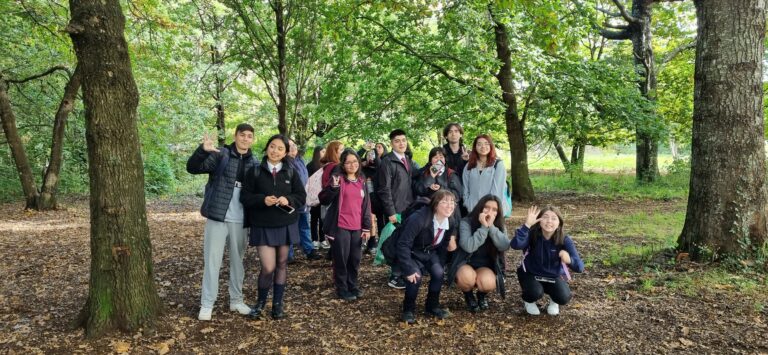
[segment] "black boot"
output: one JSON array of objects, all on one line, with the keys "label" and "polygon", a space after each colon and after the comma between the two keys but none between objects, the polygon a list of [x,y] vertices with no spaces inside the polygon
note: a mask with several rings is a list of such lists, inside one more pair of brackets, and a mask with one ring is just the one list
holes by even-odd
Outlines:
[{"label": "black boot", "polygon": [[408,324],[412,324],[416,323],[415,312],[416,305],[415,304],[415,298],[413,299],[405,298],[403,302],[403,311],[400,319]]},{"label": "black boot", "polygon": [[283,297],[286,286],[285,284],[274,284],[274,290],[272,308],[271,315],[273,319],[277,320],[285,318],[283,299]]},{"label": "black boot", "polygon": [[438,319],[442,319],[446,318],[450,316],[450,312],[441,308],[439,304],[439,298],[440,292],[429,292],[425,304],[425,314],[430,315],[437,317]]},{"label": "black boot", "polygon": [[478,304],[480,310],[485,310],[489,309],[489,303],[487,297],[487,293],[482,292],[478,292],[477,294]]},{"label": "black boot", "polygon": [[467,306],[467,308],[470,312],[474,313],[479,311],[479,308],[478,303],[473,292],[471,291],[467,291],[469,292],[464,292],[465,301]]},{"label": "black boot", "polygon": [[259,319],[264,308],[265,308],[269,292],[269,288],[258,288],[258,298],[256,306],[251,307],[252,309],[251,313],[248,314],[247,317],[253,319]]}]

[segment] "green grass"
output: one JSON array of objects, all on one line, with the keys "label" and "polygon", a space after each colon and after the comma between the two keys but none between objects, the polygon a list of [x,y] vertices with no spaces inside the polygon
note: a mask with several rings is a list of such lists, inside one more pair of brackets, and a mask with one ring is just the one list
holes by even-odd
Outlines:
[{"label": "green grass", "polygon": [[[584,168],[586,171],[601,172],[617,172],[634,173],[635,167],[635,154],[623,153],[618,154],[606,151],[594,149],[588,149],[584,159]],[[536,157],[535,154],[529,154],[528,164],[530,169],[541,170],[556,170],[565,171],[562,164],[555,152],[550,152],[543,157]],[[667,154],[658,154],[658,163],[662,173],[666,172],[666,168],[672,163],[673,159],[671,155]]]},{"label": "green grass", "polygon": [[563,172],[534,172],[530,175],[535,192],[568,192],[580,194],[590,194],[608,198],[630,198],[663,200],[685,198],[688,192],[688,180],[687,176],[672,175],[662,176],[657,183],[649,184],[637,183],[634,173],[607,174],[603,173],[588,172],[571,174]]},{"label": "green grass", "polygon": [[[678,236],[684,223],[685,213],[681,207],[680,211],[651,213],[642,212],[627,214],[605,215],[606,228],[612,232],[616,241],[606,250],[604,255],[595,255],[593,262],[598,261],[607,266],[616,265],[634,266],[636,264],[646,264],[660,252],[675,247]],[[641,237],[644,242],[640,244],[634,243],[622,243],[620,239],[630,237]]]}]

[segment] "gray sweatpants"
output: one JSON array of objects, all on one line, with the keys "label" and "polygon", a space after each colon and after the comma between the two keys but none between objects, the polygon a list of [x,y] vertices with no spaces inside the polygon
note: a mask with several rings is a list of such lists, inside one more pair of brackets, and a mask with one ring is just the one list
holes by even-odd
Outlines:
[{"label": "gray sweatpants", "polygon": [[220,222],[208,219],[205,226],[203,250],[204,254],[204,270],[201,297],[201,307],[212,308],[217,298],[219,283],[219,273],[223,259],[224,251],[227,244],[229,245],[229,286],[230,304],[235,304],[243,302],[243,295],[242,288],[244,277],[244,269],[243,260],[245,255],[247,243],[247,235],[242,223]]}]

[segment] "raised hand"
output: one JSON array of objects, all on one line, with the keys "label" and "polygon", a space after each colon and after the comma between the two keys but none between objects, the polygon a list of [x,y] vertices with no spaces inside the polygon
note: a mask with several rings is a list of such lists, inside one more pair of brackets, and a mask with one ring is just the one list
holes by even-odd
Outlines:
[{"label": "raised hand", "polygon": [[568,265],[571,263],[571,259],[569,254],[566,250],[562,250],[559,252],[559,256],[562,262]]},{"label": "raised hand", "polygon": [[340,180],[340,176],[336,175],[332,175],[332,186],[334,187],[338,187],[339,185]]},{"label": "raised hand", "polygon": [[529,228],[530,228],[537,223],[541,221],[541,218],[537,218],[539,213],[540,213],[540,209],[537,206],[533,205],[528,209],[528,213],[526,218],[525,225]]},{"label": "raised hand", "polygon": [[469,153],[462,145],[462,159],[466,161],[469,160]]},{"label": "raised hand", "polygon": [[214,152],[218,153],[219,151],[216,147],[214,142],[208,134],[209,133],[205,133],[202,140],[202,144],[203,150],[210,153],[210,152]]}]

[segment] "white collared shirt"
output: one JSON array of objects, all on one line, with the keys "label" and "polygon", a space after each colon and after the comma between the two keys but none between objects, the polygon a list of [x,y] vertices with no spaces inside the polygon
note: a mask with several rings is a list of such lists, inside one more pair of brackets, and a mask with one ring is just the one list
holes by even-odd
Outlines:
[{"label": "white collared shirt", "polygon": [[279,172],[281,169],[283,165],[283,163],[281,162],[276,165],[271,164],[268,160],[267,163],[268,169],[270,172],[270,174],[273,170]]},{"label": "white collared shirt", "polygon": [[441,224],[437,219],[438,218],[433,217],[433,237],[438,234],[438,229],[442,229],[442,232],[435,243],[433,244],[438,245],[442,242],[442,241],[446,234],[450,226],[449,223],[450,218],[445,218]]}]

